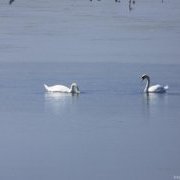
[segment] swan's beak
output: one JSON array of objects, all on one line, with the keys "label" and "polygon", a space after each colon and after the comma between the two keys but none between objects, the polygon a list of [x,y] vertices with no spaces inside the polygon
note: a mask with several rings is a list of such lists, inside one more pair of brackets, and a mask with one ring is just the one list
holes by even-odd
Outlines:
[{"label": "swan's beak", "polygon": [[143,83],[144,79],[145,78],[141,77],[141,83]]}]

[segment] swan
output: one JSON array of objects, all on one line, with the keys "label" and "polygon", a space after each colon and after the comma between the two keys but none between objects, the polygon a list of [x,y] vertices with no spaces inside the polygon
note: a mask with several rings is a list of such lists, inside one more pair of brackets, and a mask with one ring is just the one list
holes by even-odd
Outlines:
[{"label": "swan", "polygon": [[76,83],[72,83],[69,89],[68,87],[67,87],[63,85],[57,85],[49,86],[45,84],[44,85],[45,89],[49,92],[55,92],[70,93],[75,93],[79,94],[80,92],[78,85]]},{"label": "swan", "polygon": [[167,91],[168,87],[167,85],[165,86],[159,85],[159,84],[151,86],[150,85],[150,78],[147,74],[143,74],[145,75],[142,75],[142,80],[147,79],[146,85],[144,91],[146,93],[165,93]]}]

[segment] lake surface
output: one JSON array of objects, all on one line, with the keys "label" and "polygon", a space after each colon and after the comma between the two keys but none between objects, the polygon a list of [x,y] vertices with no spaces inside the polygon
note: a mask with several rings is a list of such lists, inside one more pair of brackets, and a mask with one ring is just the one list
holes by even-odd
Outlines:
[{"label": "lake surface", "polygon": [[[158,0],[137,0],[130,11],[128,1],[121,0],[121,4],[106,0],[99,1],[79,0],[34,0],[28,1],[16,0],[10,7],[7,1],[1,1],[0,6],[0,179],[5,180],[119,180],[167,180],[180,179],[180,74],[180,0],[174,0]],[[167,94],[152,94],[148,96],[142,93],[145,85],[140,76],[145,73],[150,74],[153,83],[167,84],[170,88]],[[77,82],[81,91],[80,95],[74,95],[45,92],[43,85],[63,84],[69,86],[73,82]]]},{"label": "lake surface", "polygon": [[[131,179],[168,180],[179,174],[180,170],[180,143],[179,139],[180,133],[180,80],[179,78],[180,66],[174,65],[153,65],[110,63],[66,63],[31,63],[27,64],[19,63],[1,63],[0,70],[0,142],[1,146],[0,151],[0,175],[1,179],[30,179],[48,179],[62,179],[66,180],[83,179],[98,179]],[[160,82],[163,84],[168,84],[170,88],[167,94],[151,94],[148,96],[143,93],[144,84],[140,77],[145,71],[152,75],[152,83]],[[73,95],[54,93],[45,93],[43,83],[52,84],[58,83],[69,85],[76,80],[81,90],[81,95]]]},{"label": "lake surface", "polygon": [[114,0],[103,0],[99,2],[95,0],[91,2],[87,0],[30,0],[32,1],[16,0],[10,7],[7,1],[1,0],[0,11],[0,61],[7,62],[85,62],[118,62],[133,63],[137,62],[146,63],[180,63],[179,59],[180,55],[179,46],[180,48],[180,4],[179,0],[164,0],[164,4],[159,0],[137,0],[135,5],[132,6],[133,10],[129,11],[128,0],[121,0],[121,3],[115,3]]}]

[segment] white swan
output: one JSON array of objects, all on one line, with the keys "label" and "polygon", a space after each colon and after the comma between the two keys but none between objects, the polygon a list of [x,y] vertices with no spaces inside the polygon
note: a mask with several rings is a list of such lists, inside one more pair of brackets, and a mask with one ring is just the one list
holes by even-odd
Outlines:
[{"label": "white swan", "polygon": [[49,86],[45,84],[44,85],[45,89],[49,92],[55,92],[70,93],[75,93],[79,94],[80,92],[79,88],[76,83],[72,83],[70,88],[67,87],[63,85],[59,85]]},{"label": "white swan", "polygon": [[146,93],[165,93],[167,91],[168,87],[166,84],[166,86],[162,86],[158,84],[156,85],[150,86],[150,77],[148,75],[144,74],[142,77],[142,80],[147,79],[147,81],[144,91]]}]

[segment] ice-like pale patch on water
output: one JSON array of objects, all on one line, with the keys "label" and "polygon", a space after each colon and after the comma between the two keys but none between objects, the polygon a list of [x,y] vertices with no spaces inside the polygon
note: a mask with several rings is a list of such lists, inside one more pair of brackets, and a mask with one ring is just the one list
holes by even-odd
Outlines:
[{"label": "ice-like pale patch on water", "polygon": [[149,1],[141,0],[137,1],[130,12],[128,6],[128,1],[122,1],[120,4],[113,1],[104,0],[100,2],[96,1],[80,0],[56,1],[24,1],[20,0],[14,2],[10,7],[5,0],[0,7],[0,20],[1,24],[0,33],[0,53],[1,57],[0,61],[7,62],[124,62],[163,63],[179,63],[180,31],[180,4],[178,0],[171,1],[164,0],[164,2],[153,0]]}]

